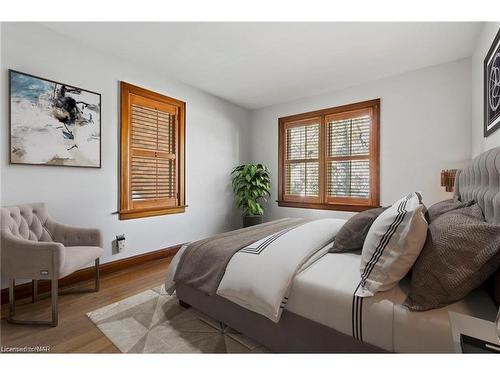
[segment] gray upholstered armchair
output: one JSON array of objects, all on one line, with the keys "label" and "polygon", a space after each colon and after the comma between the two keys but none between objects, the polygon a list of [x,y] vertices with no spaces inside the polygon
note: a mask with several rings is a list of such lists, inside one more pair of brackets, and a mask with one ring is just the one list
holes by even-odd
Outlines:
[{"label": "gray upholstered armchair", "polygon": [[[71,227],[56,222],[49,215],[43,202],[34,204],[6,207],[1,207],[1,266],[2,274],[9,279],[9,315],[7,320],[12,323],[23,324],[45,324],[57,326],[58,320],[58,279],[68,275],[90,263],[95,261],[95,288],[83,290],[71,290],[76,292],[89,291],[99,291],[99,257],[103,254],[101,234],[99,230]],[[31,279],[33,283],[33,302],[36,298],[38,280],[51,280],[52,320],[47,321],[20,320],[14,318],[15,312],[15,298],[14,293],[15,279]]]}]

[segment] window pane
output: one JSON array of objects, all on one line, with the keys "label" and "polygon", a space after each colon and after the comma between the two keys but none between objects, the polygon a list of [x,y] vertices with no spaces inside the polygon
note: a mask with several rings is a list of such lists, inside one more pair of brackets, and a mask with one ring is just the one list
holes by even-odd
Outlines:
[{"label": "window pane", "polygon": [[329,145],[328,156],[332,157],[337,156],[365,155],[369,154],[370,122],[370,116],[363,116],[355,118],[338,120],[332,121],[328,123],[328,133]]},{"label": "window pane", "polygon": [[312,125],[308,125],[291,127],[286,129],[286,150],[287,160],[308,159],[317,159],[319,155],[319,124]]},{"label": "window pane", "polygon": [[369,160],[353,160],[351,161],[332,161],[328,163],[328,195],[334,197],[344,197],[367,198],[369,197],[370,189],[370,165]]},{"label": "window pane", "polygon": [[286,195],[295,195],[307,197],[317,197],[319,194],[319,162],[306,162],[304,163],[291,163],[287,165],[286,172]]}]

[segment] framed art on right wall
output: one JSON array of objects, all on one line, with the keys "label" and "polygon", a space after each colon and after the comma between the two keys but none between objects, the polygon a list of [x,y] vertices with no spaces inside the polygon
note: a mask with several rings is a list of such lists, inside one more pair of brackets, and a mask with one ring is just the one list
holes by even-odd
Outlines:
[{"label": "framed art on right wall", "polygon": [[487,137],[500,128],[500,30],[499,30],[488,52],[484,61],[484,137]]}]

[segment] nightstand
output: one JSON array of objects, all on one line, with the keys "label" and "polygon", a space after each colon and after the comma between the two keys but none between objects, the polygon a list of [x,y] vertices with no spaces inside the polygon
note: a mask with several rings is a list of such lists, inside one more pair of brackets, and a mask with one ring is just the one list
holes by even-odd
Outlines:
[{"label": "nightstand", "polygon": [[[477,318],[470,316],[454,312],[449,312],[449,318],[454,348],[455,353],[479,353],[498,352],[500,355],[500,339],[497,337],[494,322]],[[473,350],[466,349],[465,352],[462,348],[462,344],[461,340],[465,340],[465,345],[470,348],[474,346]]]}]

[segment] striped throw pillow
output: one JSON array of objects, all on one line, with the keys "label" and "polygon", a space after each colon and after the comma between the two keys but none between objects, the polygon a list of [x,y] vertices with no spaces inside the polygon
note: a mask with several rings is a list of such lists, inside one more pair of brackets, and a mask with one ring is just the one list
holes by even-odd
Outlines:
[{"label": "striped throw pillow", "polygon": [[356,292],[356,296],[365,297],[373,296],[377,292],[391,289],[405,276],[414,264],[422,249],[426,239],[428,224],[424,216],[426,209],[422,202],[420,193],[414,192],[399,200],[377,217],[370,229],[363,246],[360,266],[361,278],[360,284]]}]

